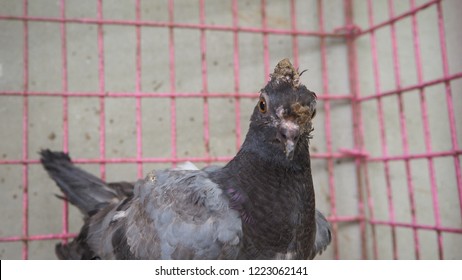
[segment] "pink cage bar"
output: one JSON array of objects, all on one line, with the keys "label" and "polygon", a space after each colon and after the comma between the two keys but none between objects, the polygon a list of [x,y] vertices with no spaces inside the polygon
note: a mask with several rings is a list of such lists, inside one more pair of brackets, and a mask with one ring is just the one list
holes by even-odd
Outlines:
[{"label": "pink cage bar", "polygon": [[[450,73],[442,4],[441,0],[430,1],[417,5],[415,0],[409,0],[410,10],[397,14],[394,9],[394,0],[388,0],[388,19],[382,22],[375,22],[373,10],[374,1],[370,0],[361,4],[366,5],[368,26],[360,28],[355,24],[353,13],[355,2],[351,0],[343,0],[344,25],[326,32],[325,0],[317,0],[318,30],[301,30],[297,28],[295,0],[290,1],[290,29],[268,28],[267,4],[265,0],[261,0],[261,27],[243,27],[239,25],[238,0],[232,0],[232,26],[206,24],[205,0],[198,0],[199,24],[179,23],[174,20],[174,0],[168,0],[168,21],[149,21],[141,19],[141,0],[134,0],[136,20],[115,20],[105,18],[103,14],[103,0],[97,0],[97,18],[66,18],[66,0],[60,0],[60,17],[41,17],[28,15],[28,0],[23,0],[23,15],[0,14],[0,21],[18,21],[23,23],[23,90],[7,91],[0,89],[0,101],[3,96],[22,96],[23,104],[22,129],[22,155],[16,159],[0,160],[0,165],[22,165],[22,234],[17,236],[0,236],[0,242],[22,242],[22,259],[29,259],[29,243],[39,240],[60,240],[65,242],[77,234],[69,232],[68,205],[65,201],[62,207],[62,232],[34,235],[29,234],[29,167],[40,162],[30,158],[28,129],[29,115],[29,96],[50,96],[62,99],[63,150],[67,152],[69,148],[68,100],[74,97],[99,97],[99,158],[76,158],[75,162],[83,164],[93,163],[99,164],[101,178],[106,178],[106,165],[113,163],[136,164],[138,177],[143,177],[143,163],[168,163],[173,165],[186,161],[206,163],[223,162],[230,160],[230,156],[212,156],[210,152],[210,128],[209,100],[213,98],[233,98],[235,114],[235,145],[238,150],[243,138],[241,131],[241,99],[258,98],[258,92],[241,92],[239,42],[240,33],[257,33],[263,36],[263,48],[264,74],[267,78],[271,69],[270,60],[269,35],[288,35],[292,37],[293,59],[295,66],[299,67],[300,37],[319,37],[319,43],[322,74],[322,92],[318,93],[320,111],[324,111],[325,116],[324,127],[318,127],[325,131],[326,152],[313,152],[312,159],[325,162],[328,175],[328,189],[330,200],[330,220],[333,226],[332,256],[338,260],[342,249],[338,234],[343,223],[354,224],[360,228],[361,259],[381,259],[379,245],[381,241],[376,232],[377,227],[382,226],[391,231],[392,258],[400,259],[396,231],[401,228],[408,228],[412,230],[414,257],[420,259],[423,245],[419,239],[419,230],[436,232],[437,258],[445,259],[443,233],[462,234],[462,222],[451,226],[443,225],[441,218],[442,206],[438,197],[438,186],[434,162],[441,157],[452,158],[456,184],[458,196],[460,214],[462,218],[462,173],[460,163],[462,150],[459,146],[454,101],[451,83],[462,78],[462,72]],[[62,65],[62,90],[57,92],[29,90],[29,22],[45,22],[58,24],[60,28]],[[107,25],[134,26],[136,34],[136,92],[107,92],[105,82],[105,52],[103,28]],[[66,27],[68,23],[97,26],[99,88],[98,92],[69,92],[68,87],[68,56]],[[108,98],[133,98],[136,102],[136,158],[106,158],[106,127],[105,102]],[[170,90],[166,92],[143,92],[141,84],[142,68],[141,27],[166,28],[168,32]],[[142,147],[142,119],[141,102],[143,98],[170,98],[171,153],[169,157],[144,157]],[[175,80],[175,29],[194,29],[200,31],[200,48],[202,87],[201,92],[177,92]],[[217,93],[208,91],[207,47],[206,34],[209,30],[231,32],[233,36],[233,57],[234,91],[229,93]],[[203,100],[203,135],[206,153],[201,157],[179,157],[177,153],[177,101],[179,97]],[[430,80],[424,78],[417,20],[417,14],[426,9],[435,9],[437,14],[439,55],[442,62],[443,76]],[[445,151],[433,151],[426,96],[426,89],[435,85],[444,85],[446,108],[442,109],[448,116],[452,148]],[[349,87],[350,91],[347,95],[331,93],[329,86],[328,49],[326,41],[331,38],[341,39],[346,43]],[[345,215],[337,208],[339,183],[334,174],[337,159],[348,159],[354,161],[357,189],[352,191],[358,194],[357,215]],[[418,159],[425,160],[427,164],[432,205],[428,205],[434,214],[434,224],[419,223],[416,215],[415,186],[411,162]],[[410,18],[417,80],[417,84],[403,86],[398,51],[396,23]],[[332,103],[337,101],[346,102],[351,108],[353,124],[354,147],[334,151],[332,144]],[[424,135],[425,153],[411,153],[409,148],[411,143],[404,113],[403,94],[418,94]],[[407,194],[409,201],[411,222],[398,222],[394,208],[390,162],[404,162]],[[394,90],[382,90],[376,33],[384,27],[390,28],[394,82]],[[390,96],[396,97],[399,114],[399,129],[403,152],[399,155],[389,154],[383,99]],[[382,163],[385,178],[389,219],[376,219],[371,179],[368,166],[373,163]],[[368,38],[371,47],[374,93],[365,95],[360,93],[357,42],[359,38]],[[381,156],[371,156],[364,142],[365,132],[362,105],[367,102],[376,102],[380,138]]]}]

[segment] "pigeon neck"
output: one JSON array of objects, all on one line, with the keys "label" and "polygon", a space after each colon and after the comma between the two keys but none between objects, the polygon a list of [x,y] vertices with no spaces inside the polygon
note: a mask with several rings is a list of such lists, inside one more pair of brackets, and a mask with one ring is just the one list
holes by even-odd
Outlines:
[{"label": "pigeon neck", "polygon": [[[230,200],[230,206],[241,214],[243,231],[243,241],[247,251],[241,253],[243,258],[274,258],[280,256],[276,254],[290,254],[287,252],[297,251],[301,243],[305,244],[314,238],[314,232],[306,231],[314,227],[308,223],[314,220],[315,210],[314,193],[311,174],[308,147],[308,141],[305,146],[300,147],[291,165],[281,165],[261,157],[259,153],[243,147],[232,161],[221,170],[219,175],[215,174],[214,179],[223,189]],[[298,257],[304,257],[303,251]]]},{"label": "pigeon neck", "polygon": [[238,206],[246,206],[243,208],[251,208],[262,199],[266,203],[270,203],[274,205],[286,200],[280,198],[291,198],[293,194],[299,192],[313,194],[313,188],[310,161],[308,147],[308,142],[305,147],[300,147],[293,160],[283,163],[279,163],[273,160],[262,158],[258,153],[242,148],[238,153],[233,160],[228,163],[222,170],[225,180],[221,181],[220,184],[233,201],[233,205]]}]

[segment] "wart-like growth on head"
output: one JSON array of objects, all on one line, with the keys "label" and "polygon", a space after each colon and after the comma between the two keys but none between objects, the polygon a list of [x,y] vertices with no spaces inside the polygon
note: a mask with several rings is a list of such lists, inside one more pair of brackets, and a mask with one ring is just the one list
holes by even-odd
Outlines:
[{"label": "wart-like growth on head", "polygon": [[291,108],[294,113],[298,116],[298,123],[301,124],[305,123],[309,121],[314,117],[314,113],[312,112],[308,106],[303,106],[298,102],[296,103],[291,105]]},{"label": "wart-like growth on head", "polygon": [[283,80],[291,84],[293,88],[298,88],[300,84],[300,75],[297,69],[294,68],[294,67],[288,58],[285,58],[278,63],[274,70],[274,71],[270,76],[272,80]]},{"label": "wart-like growth on head", "polygon": [[[296,122],[300,125],[308,123],[313,119],[316,109],[316,95],[300,83],[300,74],[298,71],[286,57],[278,63],[272,74],[270,74],[271,79],[266,87],[261,92],[263,97],[266,97],[271,91],[272,99],[281,99],[281,105],[285,106],[284,113],[288,113],[296,118]],[[279,117],[281,118],[281,112],[278,113]]]}]

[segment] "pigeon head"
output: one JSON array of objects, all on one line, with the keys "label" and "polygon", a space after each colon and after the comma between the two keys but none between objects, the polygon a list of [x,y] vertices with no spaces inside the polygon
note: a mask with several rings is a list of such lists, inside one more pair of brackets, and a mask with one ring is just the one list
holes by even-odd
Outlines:
[{"label": "pigeon head", "polygon": [[312,120],[316,113],[316,97],[315,93],[309,90],[299,82],[300,74],[293,66],[287,58],[278,63],[273,73],[270,75],[271,79],[268,83],[260,92],[260,96],[252,115],[249,132],[252,136],[254,145],[258,146],[259,150],[264,152],[263,155],[271,157],[271,161],[277,161],[290,162],[296,157],[297,153],[307,153],[308,143],[312,129]]}]

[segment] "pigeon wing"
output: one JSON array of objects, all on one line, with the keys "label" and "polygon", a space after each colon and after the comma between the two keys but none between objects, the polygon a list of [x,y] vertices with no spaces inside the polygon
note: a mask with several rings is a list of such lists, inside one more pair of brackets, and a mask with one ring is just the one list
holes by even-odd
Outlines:
[{"label": "pigeon wing", "polygon": [[313,257],[318,254],[321,254],[326,248],[330,243],[332,238],[331,233],[331,227],[329,223],[322,213],[316,209],[316,217],[315,215],[316,223],[316,235],[315,242],[313,248]]},{"label": "pigeon wing", "polygon": [[238,211],[230,209],[227,198],[219,186],[210,180],[207,172],[199,170],[178,171],[166,170],[152,172],[143,180],[138,181],[134,187],[133,194],[118,204],[109,209],[105,209],[91,218],[88,242],[95,246],[100,246],[95,251],[100,253],[102,258],[133,259],[231,259],[236,257],[239,247],[242,234],[241,223]]}]

